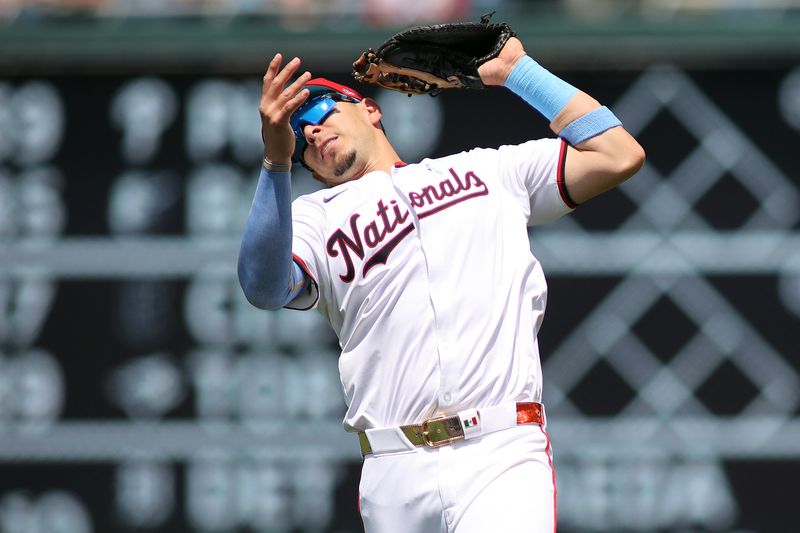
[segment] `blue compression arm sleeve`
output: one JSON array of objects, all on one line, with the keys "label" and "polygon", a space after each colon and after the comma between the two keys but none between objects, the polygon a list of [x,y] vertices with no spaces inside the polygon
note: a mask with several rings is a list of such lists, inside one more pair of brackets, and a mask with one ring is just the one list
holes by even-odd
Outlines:
[{"label": "blue compression arm sleeve", "polygon": [[541,113],[550,121],[564,108],[569,100],[577,93],[578,89],[551,73],[530,57],[526,56],[519,60],[505,82],[506,87],[522,98]]},{"label": "blue compression arm sleeve", "polygon": [[264,309],[278,309],[289,303],[301,292],[308,280],[301,268],[292,259],[292,232],[290,172],[271,171],[262,167],[252,206],[246,223],[238,261],[238,275],[241,286],[249,302],[255,306]]}]

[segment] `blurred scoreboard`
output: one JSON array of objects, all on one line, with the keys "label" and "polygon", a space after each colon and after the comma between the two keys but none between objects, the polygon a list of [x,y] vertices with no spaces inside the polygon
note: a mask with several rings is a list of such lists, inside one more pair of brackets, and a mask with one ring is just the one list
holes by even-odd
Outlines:
[{"label": "blurred scoreboard", "polygon": [[[338,343],[317,313],[263,312],[248,305],[234,276],[239,239],[260,168],[259,76],[117,75],[0,78],[0,533],[139,531],[360,531],[356,506],[359,465],[357,439],[342,430],[343,401],[337,368]],[[638,72],[573,72],[565,77],[612,107],[646,147],[649,162],[637,178],[554,225],[531,231],[532,247],[550,276],[549,310],[541,336],[550,429],[556,447],[561,531],[796,531],[800,523],[790,512],[800,468],[800,357],[796,335],[800,305],[800,161],[800,70],[688,72],[664,65]],[[388,134],[406,161],[550,135],[544,120],[513,95],[494,89],[485,92],[446,94],[434,99],[379,93]],[[295,196],[320,187],[301,169],[294,177]]]},{"label": "blurred scoreboard", "polygon": [[[341,461],[358,459],[357,447],[341,430],[342,405],[335,339],[316,315],[262,312],[246,304],[234,276],[238,241],[251,200],[262,154],[257,107],[259,87],[256,80],[122,78],[7,79],[0,83],[0,222],[2,274],[0,286],[0,532],[152,530],[156,531],[252,529],[262,531],[335,526],[336,487],[348,480]],[[341,517],[355,524],[355,496],[350,497],[351,512]]]}]

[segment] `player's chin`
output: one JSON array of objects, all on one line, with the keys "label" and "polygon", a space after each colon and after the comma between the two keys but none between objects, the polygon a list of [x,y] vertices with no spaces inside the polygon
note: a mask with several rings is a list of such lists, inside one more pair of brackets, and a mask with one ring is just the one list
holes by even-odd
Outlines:
[{"label": "player's chin", "polygon": [[327,168],[320,168],[320,172],[315,172],[315,178],[329,186],[333,186],[353,180],[357,177],[357,155],[355,149],[333,158],[330,164]]},{"label": "player's chin", "polygon": [[359,177],[357,170],[357,155],[355,150],[338,155],[334,155],[325,161],[316,161],[308,165],[314,178],[329,187],[333,187],[352,180]]},{"label": "player's chin", "polygon": [[335,160],[334,176],[338,178],[342,178],[353,172],[355,163],[357,158],[356,150],[352,150],[343,154]]}]

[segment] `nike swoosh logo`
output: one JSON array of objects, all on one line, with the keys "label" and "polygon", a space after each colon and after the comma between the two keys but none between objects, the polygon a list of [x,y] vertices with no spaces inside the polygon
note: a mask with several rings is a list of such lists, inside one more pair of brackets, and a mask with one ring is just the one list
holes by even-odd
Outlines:
[{"label": "nike swoosh logo", "polygon": [[347,189],[345,189],[329,197],[323,198],[323,202],[326,203],[330,202],[332,200],[341,194],[347,191]]}]

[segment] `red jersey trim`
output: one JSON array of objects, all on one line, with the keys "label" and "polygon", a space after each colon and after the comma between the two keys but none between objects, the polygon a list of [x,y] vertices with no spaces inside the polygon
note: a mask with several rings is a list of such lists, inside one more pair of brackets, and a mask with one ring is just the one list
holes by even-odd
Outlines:
[{"label": "red jersey trim", "polygon": [[570,196],[567,190],[565,180],[565,167],[568,150],[568,145],[566,141],[562,140],[557,166],[557,182],[559,193],[564,203],[571,209],[575,209],[578,205]]},{"label": "red jersey trim", "polygon": [[318,283],[303,259],[293,253],[292,256],[294,261],[303,271],[312,283],[314,296],[312,303],[307,307],[302,308],[292,306],[293,301],[284,306],[285,308],[304,311],[312,309],[318,302],[319,298],[319,288]]},{"label": "red jersey trim", "polygon": [[546,439],[546,445],[545,452],[548,458],[548,462],[552,473],[553,493],[553,519],[554,523],[553,532],[557,533],[557,492],[556,473],[552,458],[552,449],[549,436],[542,426],[540,424],[540,428]]}]

